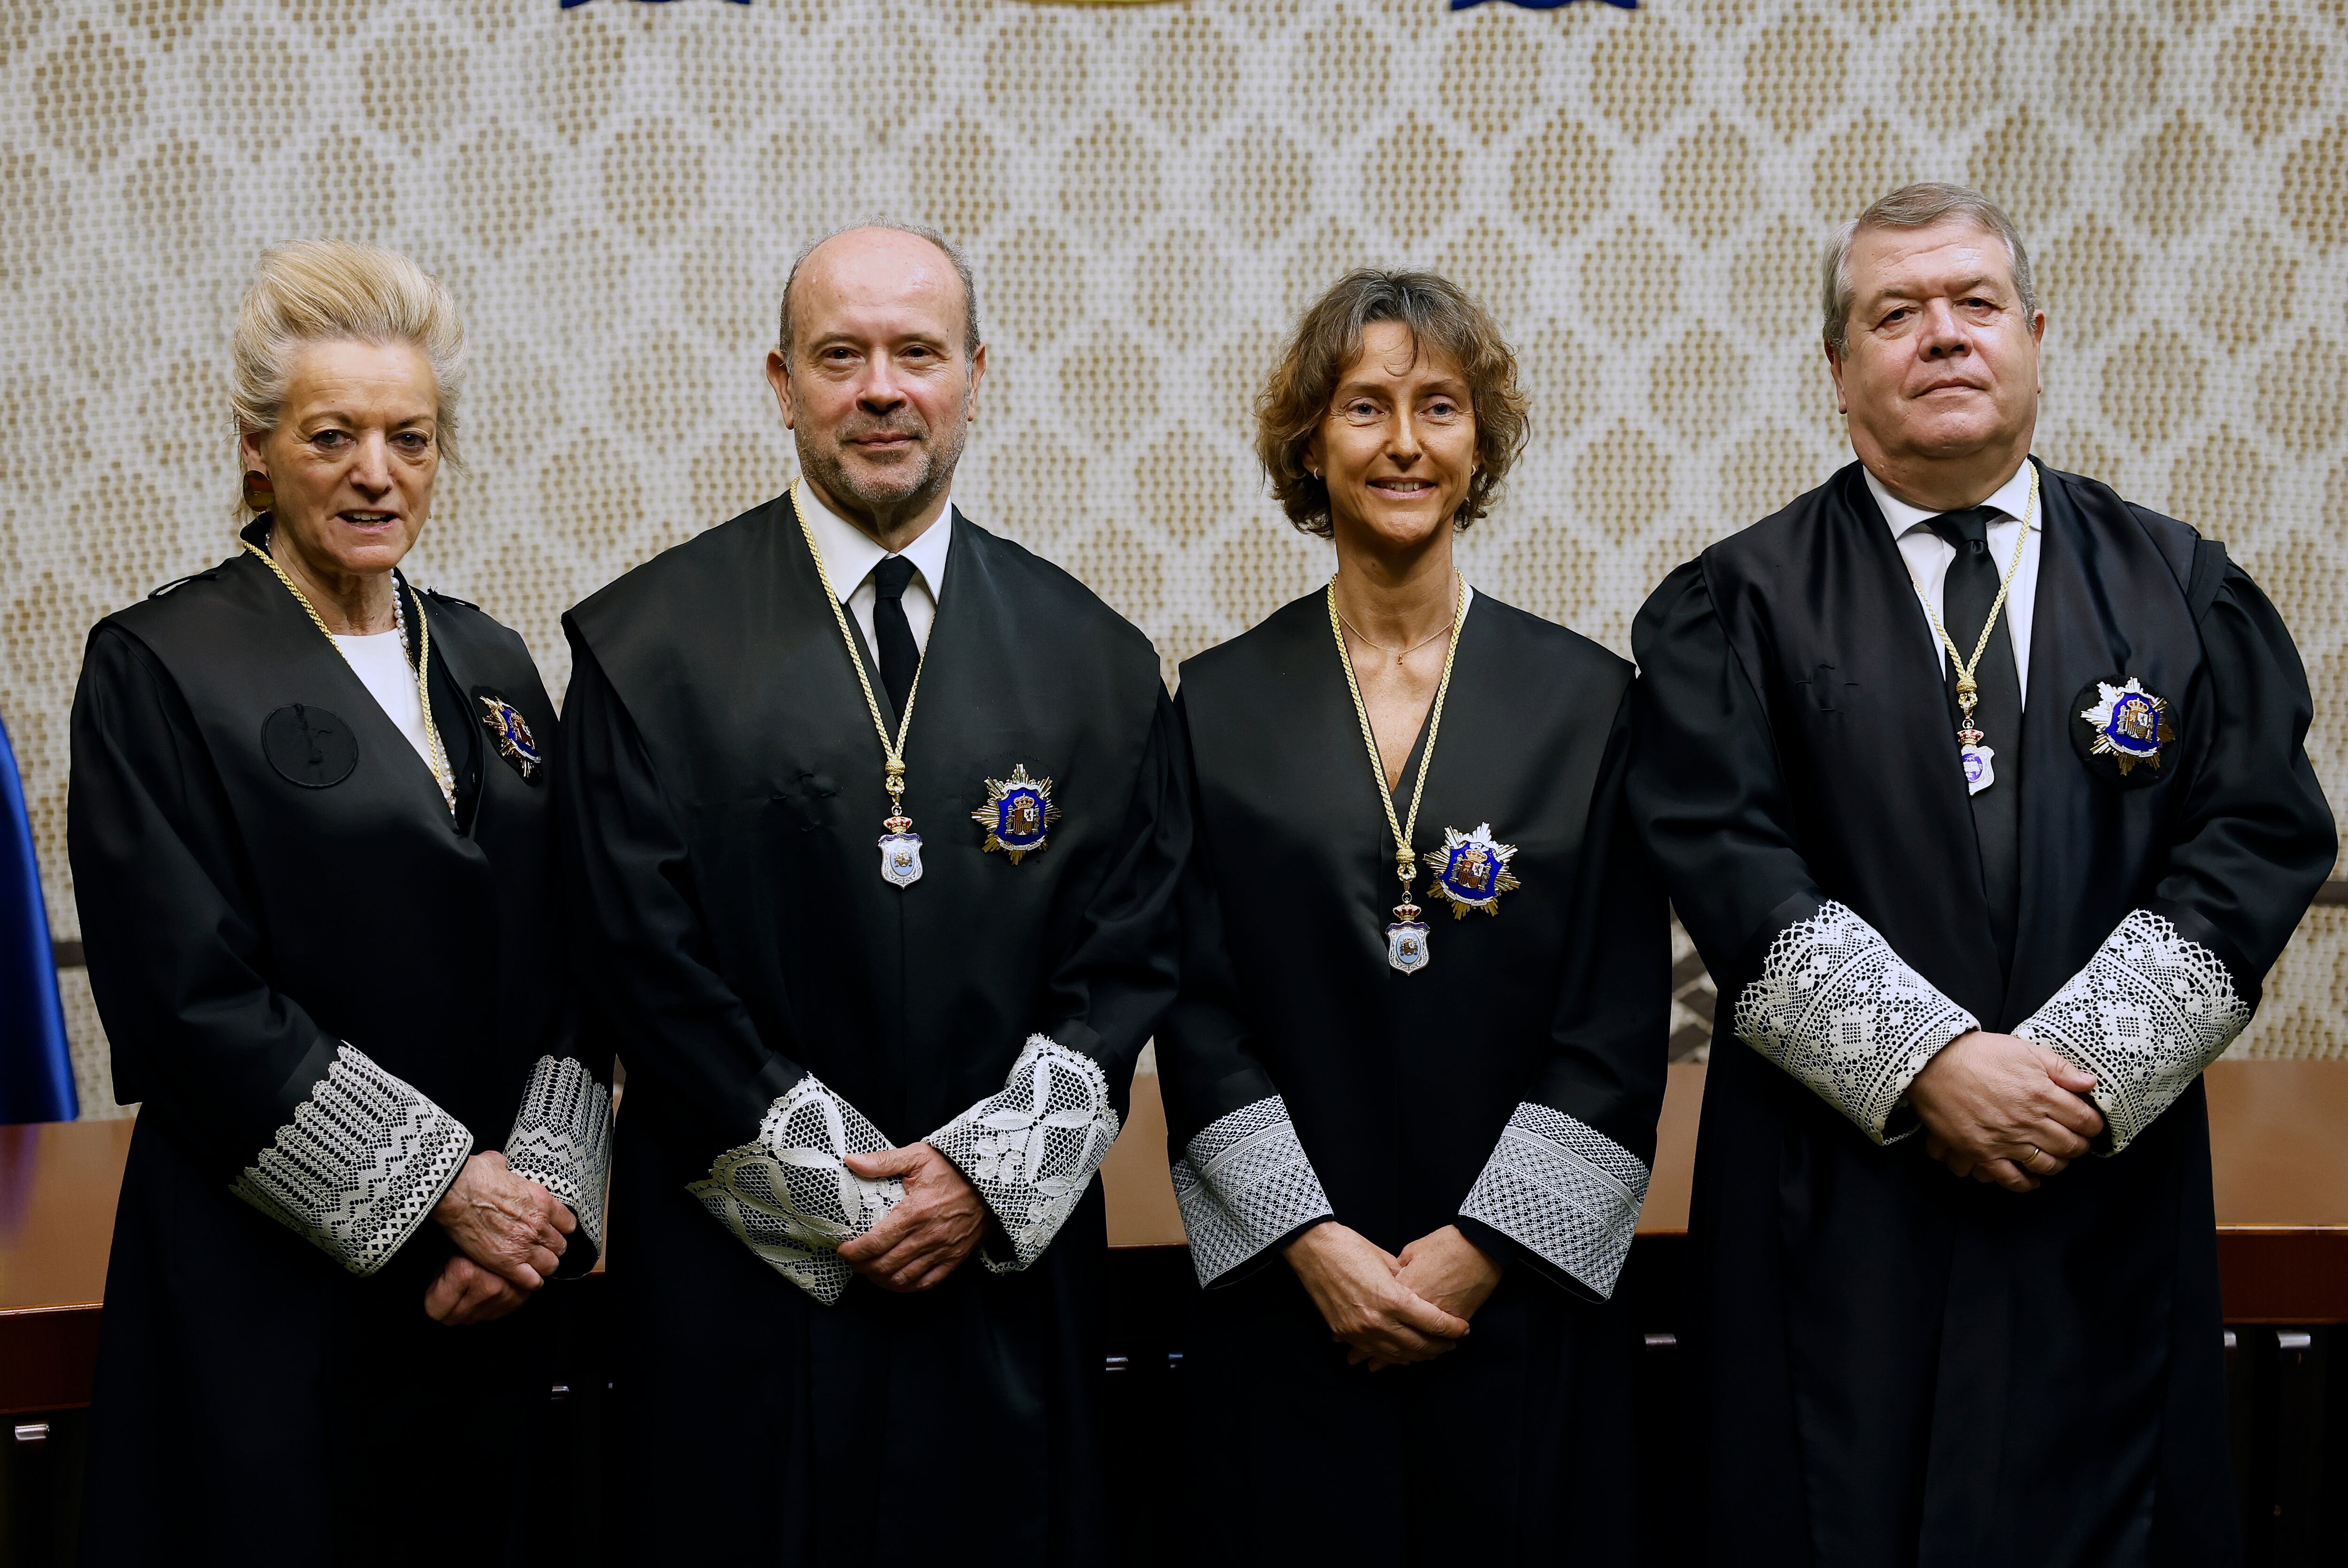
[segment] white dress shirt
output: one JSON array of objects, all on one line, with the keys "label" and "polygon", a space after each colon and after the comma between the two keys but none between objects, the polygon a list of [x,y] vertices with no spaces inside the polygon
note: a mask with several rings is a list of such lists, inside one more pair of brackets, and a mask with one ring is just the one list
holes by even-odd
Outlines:
[{"label": "white dress shirt", "polygon": [[334,634],[334,639],[370,694],[429,768],[431,758],[415,668],[409,664],[401,634],[396,630],[370,635]]},{"label": "white dress shirt", "polygon": [[[1931,628],[1931,611],[1946,614],[1945,577],[1957,552],[1931,529],[1929,521],[1941,513],[1913,506],[1894,497],[1872,472],[1863,469],[1866,483],[1891,530],[1921,600],[1919,610]],[[2026,707],[2030,643],[2043,525],[2039,513],[2029,519],[2029,534],[1999,619],[2000,631],[2011,639],[2022,696]],[[2024,512],[2029,502],[2033,469],[2027,461],[1982,504],[2002,510],[2005,515],[1990,522],[1986,533],[1989,550],[2002,578],[2012,559]],[[1948,650],[1941,647],[1942,664],[1948,668]]]},{"label": "white dress shirt", "polygon": [[[889,553],[859,527],[832,511],[811,484],[804,491],[815,501],[808,521],[829,580],[858,624],[868,650],[877,661],[878,650],[873,619],[877,595],[870,573]],[[917,648],[924,652],[942,592],[950,541],[953,504],[949,497],[945,511],[900,553],[916,568],[901,602]]]}]

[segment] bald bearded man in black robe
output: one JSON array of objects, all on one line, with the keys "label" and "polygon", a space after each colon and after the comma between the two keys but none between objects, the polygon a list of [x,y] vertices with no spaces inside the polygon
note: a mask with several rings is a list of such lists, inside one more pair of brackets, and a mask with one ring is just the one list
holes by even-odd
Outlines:
[{"label": "bald bearded man in black robe", "polygon": [[2312,697],[2287,630],[2253,583],[2190,528],[2031,459],[2043,316],[2011,222],[1975,192],[1929,185],[1888,196],[1846,232],[1827,268],[1826,344],[1859,462],[1672,574],[1640,614],[1632,808],[1721,992],[1694,1193],[1693,1328],[1704,1396],[1704,1563],[1839,1568],[2212,1564],[2239,1560],[2227,1445],[2209,1139],[2200,1075],[2250,1019],[2261,982],[2334,860],[2334,824],[2302,748]]},{"label": "bald bearded man in black robe", "polygon": [[805,473],[790,491],[652,561],[573,610],[564,818],[576,956],[589,1002],[615,1026],[628,1074],[615,1178],[619,1531],[626,1561],[830,1564],[875,1557],[919,1516],[948,1548],[1023,1563],[1086,1564],[1107,1559],[1097,1434],[1098,1276],[1107,1238],[1096,1170],[1118,1130],[1133,1063],[1176,986],[1175,890],[1188,841],[1171,709],[1149,642],[1063,572],[961,517],[948,490],[984,364],[967,270],[936,236],[872,226],[829,237],[795,265],[769,373]]}]

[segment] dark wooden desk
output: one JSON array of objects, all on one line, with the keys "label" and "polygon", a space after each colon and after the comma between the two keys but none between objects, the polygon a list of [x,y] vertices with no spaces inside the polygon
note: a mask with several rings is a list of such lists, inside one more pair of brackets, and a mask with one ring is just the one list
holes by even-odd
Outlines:
[{"label": "dark wooden desk", "polygon": [[[2216,1179],[2215,1192],[2228,1322],[2315,1325],[2348,1322],[2348,1061],[2221,1063],[2208,1073]],[[115,1203],[131,1125],[129,1121],[0,1127],[0,1413],[65,1409],[88,1403]],[[1104,1168],[1111,1245],[1121,1248],[1179,1247],[1184,1241],[1164,1158],[1165,1123],[1154,1078],[1137,1080],[1128,1125]],[[1657,1164],[1639,1230],[1643,1248],[1667,1248],[1684,1236],[1704,1068],[1675,1065],[1661,1120]]]},{"label": "dark wooden desk", "polygon": [[0,1414],[75,1408],[88,1404],[115,1210],[133,1122],[122,1121],[0,1126]]}]

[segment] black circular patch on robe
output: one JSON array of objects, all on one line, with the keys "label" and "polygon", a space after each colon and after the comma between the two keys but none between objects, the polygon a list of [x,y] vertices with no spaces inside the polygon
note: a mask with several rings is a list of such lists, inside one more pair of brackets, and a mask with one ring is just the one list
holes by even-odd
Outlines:
[{"label": "black circular patch on robe", "polygon": [[297,703],[275,710],[264,722],[262,739],[265,756],[273,769],[290,782],[304,788],[324,789],[339,784],[352,774],[358,759],[358,747],[352,730],[339,717],[323,707]]},{"label": "black circular patch on robe", "polygon": [[2101,705],[2103,685],[2122,686],[2128,677],[2117,673],[2102,680],[2089,680],[2071,701],[2069,731],[2075,753],[2096,780],[2115,789],[2127,790],[2151,788],[2177,770],[2181,734],[2173,704],[2165,714],[2172,738],[2159,747],[2159,767],[2139,760],[2123,773],[2119,758],[2108,753],[2098,755],[2096,750],[2098,730],[2083,714]]}]

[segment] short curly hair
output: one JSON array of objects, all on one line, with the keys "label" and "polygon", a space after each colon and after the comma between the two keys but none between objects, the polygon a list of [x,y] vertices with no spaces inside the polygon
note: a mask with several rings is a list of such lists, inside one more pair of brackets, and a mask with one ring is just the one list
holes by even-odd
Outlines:
[{"label": "short curly hair", "polygon": [[1344,276],[1304,313],[1256,404],[1258,455],[1287,518],[1300,530],[1327,539],[1333,532],[1327,484],[1305,468],[1306,454],[1343,375],[1360,355],[1366,326],[1382,323],[1400,323],[1422,350],[1430,346],[1456,362],[1467,381],[1475,418],[1478,466],[1452,523],[1461,531],[1484,515],[1528,435],[1527,400],[1518,387],[1515,355],[1482,306],[1451,281],[1429,272],[1357,269]]}]

